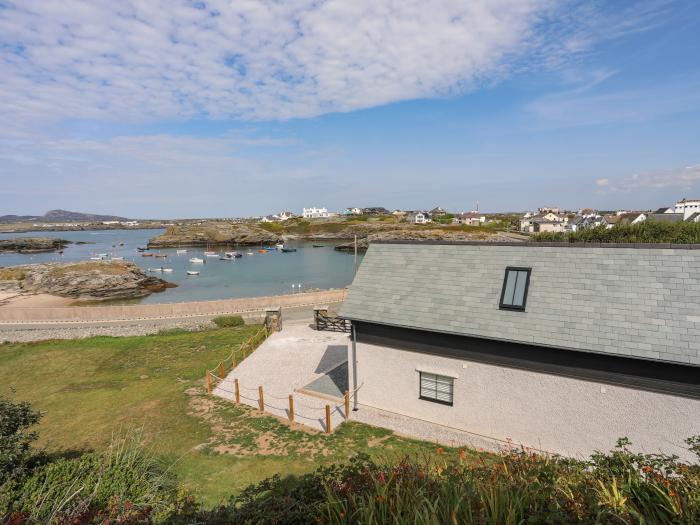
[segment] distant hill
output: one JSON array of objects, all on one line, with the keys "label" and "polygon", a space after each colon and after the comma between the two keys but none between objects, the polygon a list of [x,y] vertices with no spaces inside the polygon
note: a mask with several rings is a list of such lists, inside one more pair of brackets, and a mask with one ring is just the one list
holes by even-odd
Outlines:
[{"label": "distant hill", "polygon": [[0,223],[39,222],[90,222],[113,221],[127,221],[131,219],[123,217],[107,215],[90,214],[57,209],[49,211],[42,216],[22,215],[8,215],[0,216]]}]

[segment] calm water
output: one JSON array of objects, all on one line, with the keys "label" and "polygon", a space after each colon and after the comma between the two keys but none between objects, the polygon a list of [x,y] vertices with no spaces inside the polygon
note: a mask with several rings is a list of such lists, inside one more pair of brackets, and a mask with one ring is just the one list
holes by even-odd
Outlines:
[{"label": "calm water", "polygon": [[[203,257],[204,248],[187,248],[188,252],[178,256],[175,249],[161,249],[153,252],[168,254],[166,259],[143,257],[136,250],[136,246],[145,246],[150,238],[160,234],[163,230],[108,231],[52,232],[41,232],[21,234],[0,234],[0,238],[23,237],[55,237],[75,242],[80,241],[90,243],[81,245],[71,244],[66,247],[62,256],[56,253],[26,254],[0,254],[0,266],[57,261],[86,261],[94,254],[103,253],[115,254],[135,263],[145,270],[156,267],[173,268],[173,273],[149,273],[175,283],[179,286],[141,299],[140,303],[163,303],[273,295],[297,292],[300,284],[302,290],[336,288],[350,285],[354,275],[353,256],[332,250],[336,242],[318,242],[324,248],[313,248],[311,243],[291,242],[287,245],[298,249],[294,253],[270,252],[261,255],[253,249],[254,255],[227,261]],[[189,264],[190,257],[198,257],[206,260],[205,264]],[[200,271],[200,276],[186,276],[188,268]],[[239,246],[238,251],[244,253],[249,249]]]}]

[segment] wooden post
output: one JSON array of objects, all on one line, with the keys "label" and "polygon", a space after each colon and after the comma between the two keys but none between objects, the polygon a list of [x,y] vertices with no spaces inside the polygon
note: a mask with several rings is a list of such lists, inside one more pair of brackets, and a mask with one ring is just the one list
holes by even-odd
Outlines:
[{"label": "wooden post", "polygon": [[344,397],[345,407],[345,419],[347,420],[349,419],[350,403],[350,396],[348,391],[345,391]]},{"label": "wooden post", "polygon": [[221,379],[223,380],[225,376],[225,367],[223,361],[221,361],[219,366],[221,375]]},{"label": "wooden post", "polygon": [[240,395],[239,382],[237,378],[235,380],[234,378],[235,394],[235,402],[238,404],[240,404]]},{"label": "wooden post", "polygon": [[208,394],[211,394],[212,392],[211,381],[211,376],[209,371],[207,370],[206,374],[206,378],[207,390]]},{"label": "wooden post", "polygon": [[259,408],[261,412],[264,412],[264,402],[263,387],[261,386],[259,386]]},{"label": "wooden post", "polygon": [[289,394],[289,419],[292,423],[294,420],[294,404],[293,395]]},{"label": "wooden post", "polygon": [[326,418],[326,425],[325,432],[326,434],[330,434],[331,430],[331,418],[330,405],[326,404],[325,408]]},{"label": "wooden post", "polygon": [[235,348],[232,352],[231,361],[231,366],[232,370],[235,369],[236,365],[236,352]]}]

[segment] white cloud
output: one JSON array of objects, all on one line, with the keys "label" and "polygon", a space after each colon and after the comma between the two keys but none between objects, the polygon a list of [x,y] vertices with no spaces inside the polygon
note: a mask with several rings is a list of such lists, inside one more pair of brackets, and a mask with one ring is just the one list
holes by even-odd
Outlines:
[{"label": "white cloud", "polygon": [[610,181],[607,179],[597,179],[596,184],[599,193],[624,192],[628,192],[655,189],[669,189],[688,190],[692,189],[700,184],[700,164],[696,165],[679,168],[658,170],[637,174],[623,178],[618,181]]},{"label": "white cloud", "polygon": [[133,121],[198,117],[213,118],[280,119],[312,116],[335,111],[349,111],[401,100],[456,94],[504,75],[528,61],[555,62],[562,56],[585,49],[600,31],[591,3],[568,0],[329,0],[322,2],[315,0],[198,0],[66,0],[59,2],[26,0],[0,3],[0,122],[7,130],[38,122],[83,119]]}]

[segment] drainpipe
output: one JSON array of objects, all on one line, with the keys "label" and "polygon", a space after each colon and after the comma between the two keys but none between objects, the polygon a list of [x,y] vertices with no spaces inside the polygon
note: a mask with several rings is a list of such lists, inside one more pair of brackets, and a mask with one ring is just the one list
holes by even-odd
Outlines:
[{"label": "drainpipe", "polygon": [[352,351],[353,382],[353,389],[354,393],[353,404],[353,411],[358,411],[358,396],[357,387],[358,383],[357,374],[357,368],[356,345],[356,330],[355,323],[351,322],[351,329]]}]

